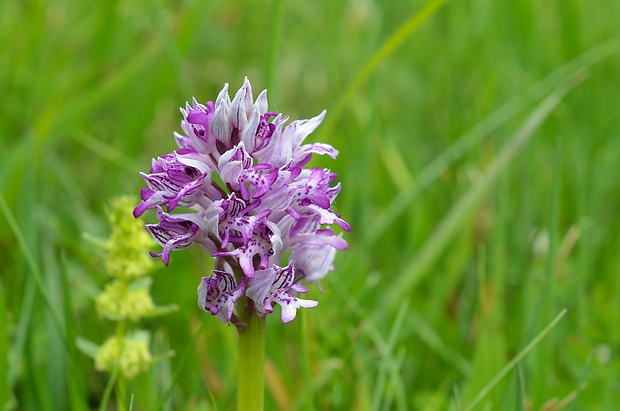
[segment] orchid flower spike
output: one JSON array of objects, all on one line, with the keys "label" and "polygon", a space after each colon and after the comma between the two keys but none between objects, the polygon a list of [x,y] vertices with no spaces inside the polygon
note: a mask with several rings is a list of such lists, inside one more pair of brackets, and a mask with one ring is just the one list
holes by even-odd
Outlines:
[{"label": "orchid flower spike", "polygon": [[316,307],[317,301],[298,299],[297,294],[309,291],[301,282],[318,283],[330,270],[337,250],[346,250],[347,242],[331,228],[337,226],[346,231],[350,230],[350,225],[334,212],[332,205],[341,188],[340,184],[333,184],[337,176],[328,169],[306,167],[313,154],[327,155],[335,159],[339,152],[331,146],[320,143],[303,144],[306,137],[316,129],[325,117],[325,111],[308,120],[295,120],[286,125],[289,117],[268,110],[266,89],[254,100],[250,83],[247,79],[231,100],[227,83],[214,101],[200,104],[196,100],[182,108],[181,133],[174,133],[179,149],[153,160],[150,172],[141,174],[148,186],[141,191],[141,202],[134,210],[134,216],[138,217],[153,208],[160,223],[147,225],[148,230],[163,247],[162,253],[152,254],[168,266],[171,252],[197,244],[218,261],[212,275],[202,278],[198,290],[198,305],[205,311],[230,324],[238,300],[244,295],[254,302],[256,310],[262,314],[272,313],[274,302],[282,307],[281,321],[288,322],[294,319],[298,308]]}]

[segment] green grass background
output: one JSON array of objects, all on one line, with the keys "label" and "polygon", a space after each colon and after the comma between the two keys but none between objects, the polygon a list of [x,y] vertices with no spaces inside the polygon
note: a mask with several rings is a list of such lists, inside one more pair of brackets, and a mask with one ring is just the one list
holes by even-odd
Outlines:
[{"label": "green grass background", "polygon": [[[410,1],[348,0],[302,1],[137,1],[5,0],[0,3],[0,267],[0,410],[85,410],[98,408],[109,376],[94,370],[93,361],[75,348],[78,335],[99,343],[114,332],[114,325],[97,317],[93,299],[108,280],[101,268],[101,255],[82,233],[105,236],[110,232],[103,213],[113,196],[138,193],[151,158],[172,151],[181,116],[177,108],[195,96],[200,102],[214,99],[225,81],[235,91],[249,75],[256,94],[268,86],[270,109],[307,119],[326,108],[329,117],[310,139],[330,143],[341,151],[337,161],[321,158],[313,163],[336,171],[344,187],[335,207],[352,225],[348,251],[338,254],[336,268],[312,294],[320,306],[301,313],[295,322],[282,326],[276,314],[267,319],[267,410],[285,410],[613,410],[620,409],[620,31],[620,2],[614,0]],[[235,407],[236,331],[197,309],[195,291],[200,277],[209,273],[213,263],[198,249],[174,253],[170,267],[154,272],[153,296],[158,304],[179,304],[177,313],[141,323],[152,333],[152,353],[176,350],[177,356],[159,364],[129,384],[134,410],[154,410],[179,372],[165,410],[227,410]],[[535,339],[565,308],[567,312],[540,341]],[[191,343],[203,323],[204,331]]]}]

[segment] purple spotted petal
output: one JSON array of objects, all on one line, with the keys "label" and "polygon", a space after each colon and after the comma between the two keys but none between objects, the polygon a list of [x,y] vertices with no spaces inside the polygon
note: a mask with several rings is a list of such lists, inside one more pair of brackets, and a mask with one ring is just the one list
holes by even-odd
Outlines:
[{"label": "purple spotted petal", "polygon": [[287,323],[295,319],[297,308],[311,308],[318,305],[318,301],[300,299],[294,294],[299,293],[308,292],[307,288],[298,284],[294,284],[295,276],[294,270],[291,263],[286,267],[282,268],[275,265],[268,269],[257,271],[255,277],[248,282],[247,296],[256,302],[258,309],[266,313],[271,313],[273,310],[272,303],[278,303],[282,308],[281,318],[283,323]]},{"label": "purple spotted petal", "polygon": [[267,268],[269,261],[269,245],[264,242],[261,242],[256,239],[250,239],[248,242],[240,247],[228,252],[219,252],[212,254],[216,257],[227,256],[236,258],[245,275],[249,278],[253,278],[256,269],[254,261],[256,256],[259,262],[257,266],[261,269]]},{"label": "purple spotted petal", "polygon": [[198,304],[201,309],[214,315],[222,322],[230,323],[233,312],[235,301],[243,295],[244,289],[243,284],[237,285],[233,275],[223,271],[214,270],[214,275],[207,277],[203,277],[198,287]]}]

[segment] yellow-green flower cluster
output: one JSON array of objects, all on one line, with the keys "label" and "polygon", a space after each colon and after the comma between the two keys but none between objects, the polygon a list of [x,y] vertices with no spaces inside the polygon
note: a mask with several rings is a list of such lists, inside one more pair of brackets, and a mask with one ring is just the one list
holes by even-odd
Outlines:
[{"label": "yellow-green flower cluster", "polygon": [[96,308],[101,317],[117,322],[116,335],[107,339],[94,354],[96,370],[112,372],[117,368],[121,376],[132,379],[142,372],[147,371],[153,360],[149,350],[149,332],[136,329],[126,332],[127,321],[137,322],[144,317],[158,315],[171,311],[172,307],[156,307],[150,294],[151,279],[147,275],[154,265],[147,252],[153,245],[153,241],[139,221],[133,218],[132,212],[134,200],[129,197],[120,197],[113,200],[107,214],[111,229],[111,234],[105,245],[106,256],[104,266],[107,272],[113,279],[104,286],[104,290],[96,299]]},{"label": "yellow-green flower cluster", "polygon": [[102,371],[113,372],[117,366],[123,376],[127,378],[134,378],[140,373],[148,370],[152,360],[148,345],[148,338],[131,336],[121,337],[110,337],[98,350],[95,357],[95,369]]},{"label": "yellow-green flower cluster", "polygon": [[140,222],[132,217],[133,201],[131,197],[123,196],[113,200],[107,214],[111,229],[111,234],[106,244],[105,269],[115,279],[104,287],[104,291],[96,298],[96,307],[101,316],[114,321],[122,321],[129,319],[135,322],[144,317],[153,313],[155,307],[149,292],[150,278],[144,276],[155,266],[147,253],[153,241]]},{"label": "yellow-green flower cluster", "polygon": [[127,319],[137,322],[141,318],[153,313],[155,306],[149,293],[148,286],[128,284],[125,280],[116,279],[106,285],[103,292],[96,298],[96,308],[101,315],[112,321],[121,321]]},{"label": "yellow-green flower cluster", "polygon": [[140,222],[132,217],[134,199],[128,196],[123,196],[113,200],[107,214],[108,220],[113,230],[107,243],[107,257],[105,261],[106,272],[117,278],[131,280],[139,278],[147,274],[153,268],[154,264],[147,251],[153,247],[153,240]]}]

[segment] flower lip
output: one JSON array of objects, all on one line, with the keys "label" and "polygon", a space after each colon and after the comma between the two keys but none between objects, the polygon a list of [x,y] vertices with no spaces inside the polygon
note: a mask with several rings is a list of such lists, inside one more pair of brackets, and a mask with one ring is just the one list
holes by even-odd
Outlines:
[{"label": "flower lip", "polygon": [[279,267],[275,265],[268,269],[257,271],[255,277],[249,280],[247,292],[248,297],[255,301],[259,310],[266,313],[273,312],[272,303],[278,303],[282,308],[281,318],[283,323],[287,323],[295,319],[297,308],[311,308],[318,305],[318,301],[308,300],[304,300],[297,297],[294,293],[304,293],[308,291],[307,287],[299,284],[294,284],[295,278],[295,274],[292,263],[285,267]]},{"label": "flower lip", "polygon": [[224,322],[230,323],[233,314],[234,302],[243,295],[245,284],[241,284],[237,285],[233,275],[227,272],[219,270],[214,270],[212,276],[202,278],[198,288],[198,305],[204,310],[217,317]]}]

